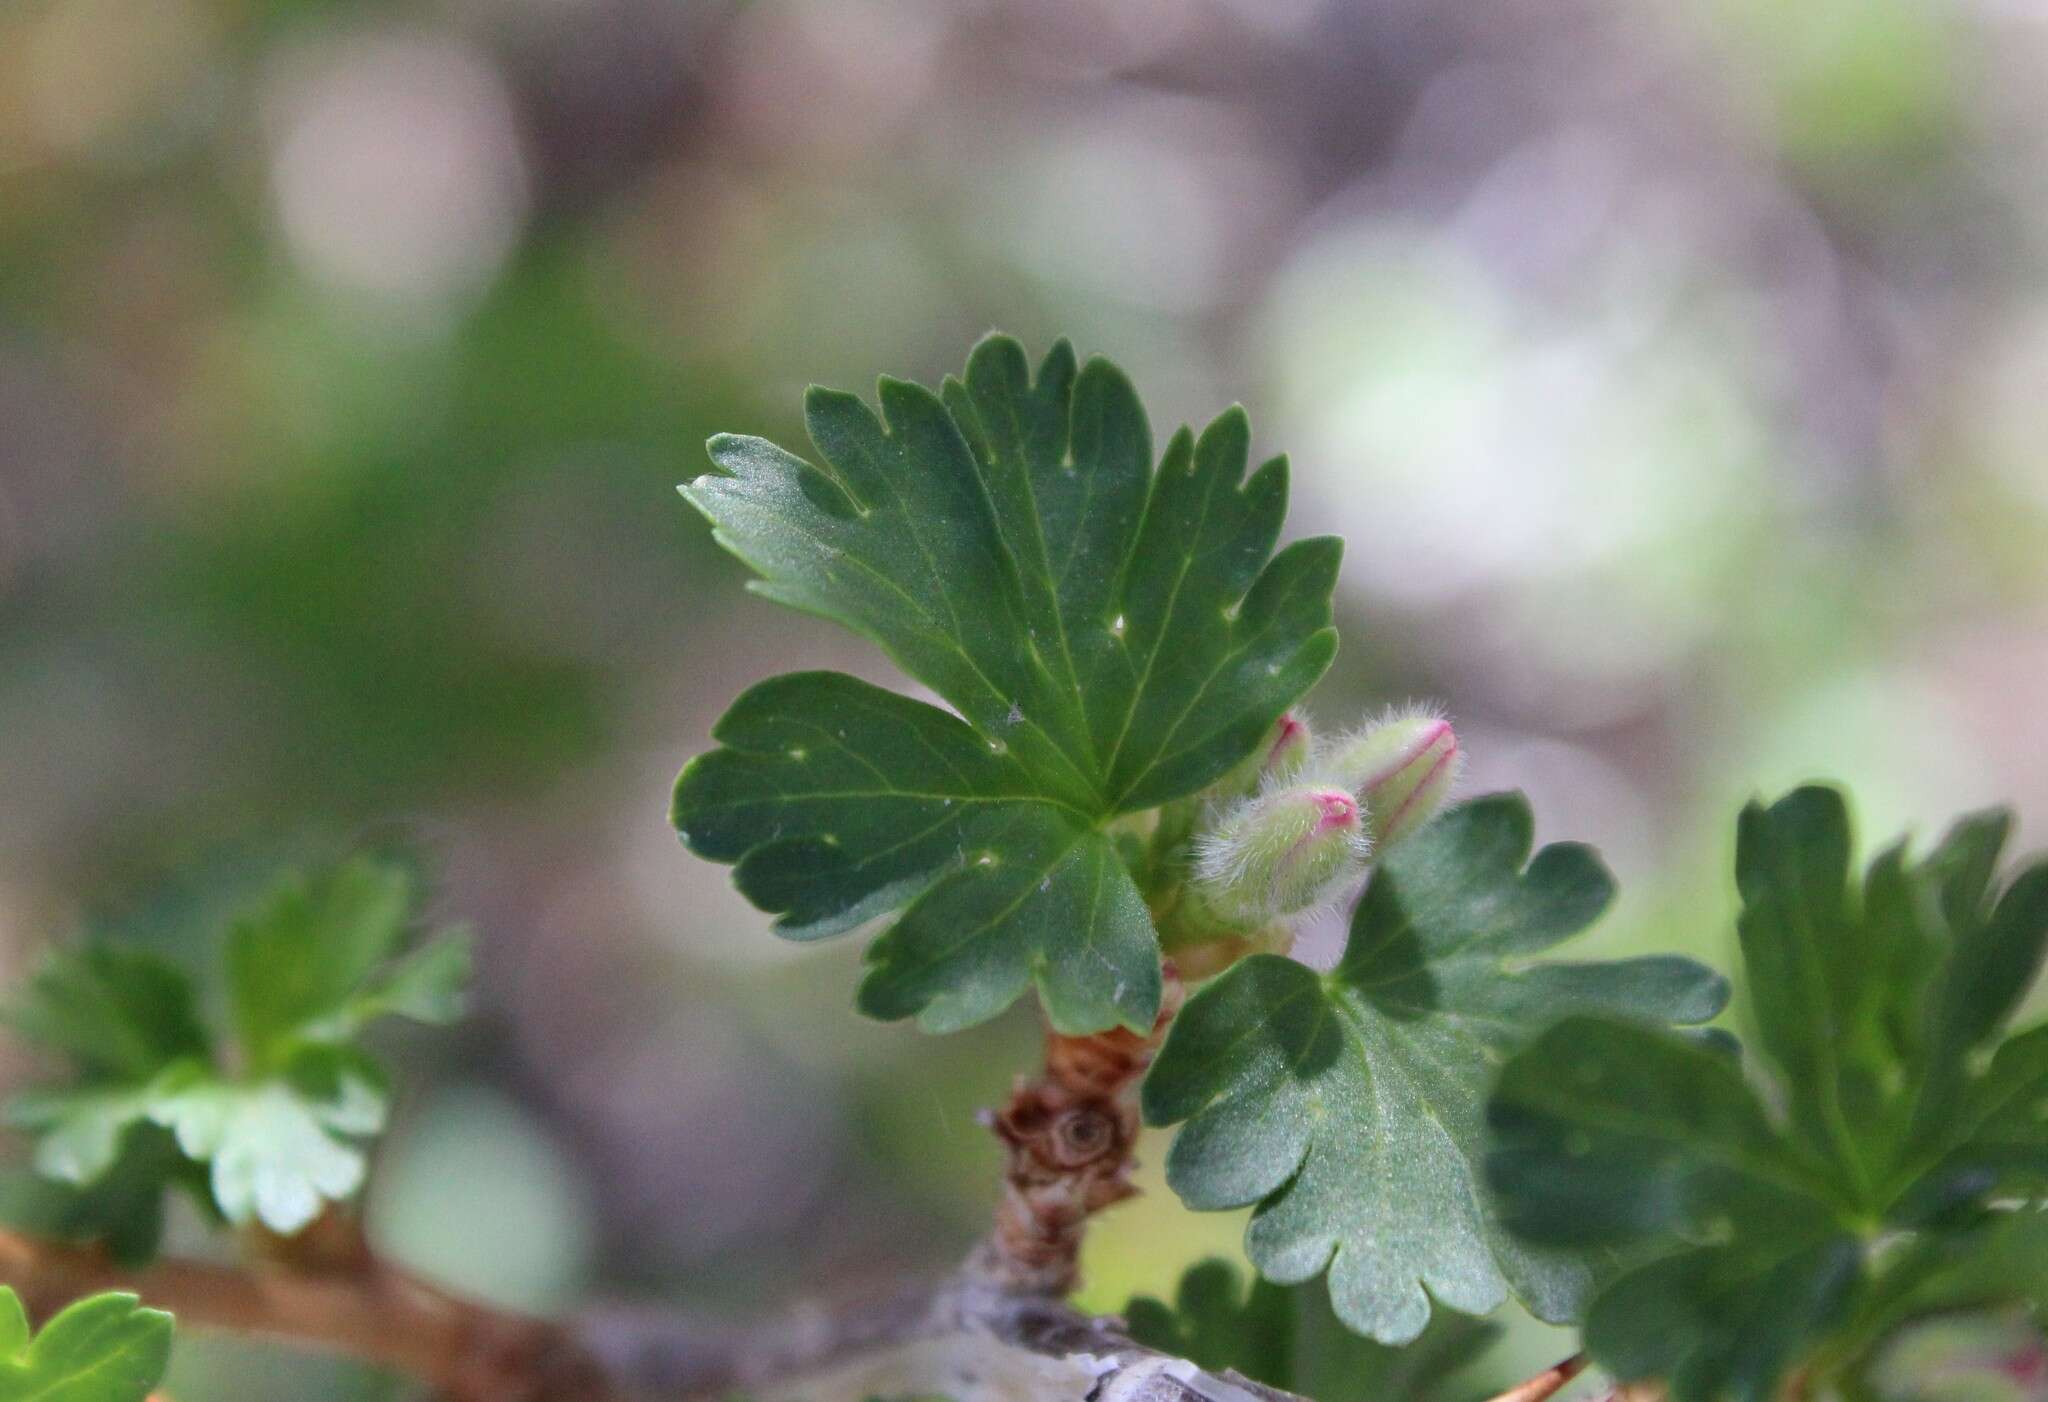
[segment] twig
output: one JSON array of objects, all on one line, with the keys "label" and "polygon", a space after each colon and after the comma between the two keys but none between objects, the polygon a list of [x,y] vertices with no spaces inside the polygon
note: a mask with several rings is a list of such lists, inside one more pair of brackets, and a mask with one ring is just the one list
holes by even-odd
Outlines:
[{"label": "twig", "polygon": [[1094,1397],[1100,1402],[1302,1402],[1231,1373],[1215,1373],[1133,1343],[1117,1321],[1082,1315],[1053,1300],[1012,1293],[968,1277],[866,1300],[842,1311],[801,1311],[762,1327],[722,1328],[668,1314],[603,1312],[564,1326],[462,1300],[384,1265],[328,1270],[273,1260],[238,1266],[168,1258],[135,1270],[117,1266],[100,1251],[0,1230],[0,1279],[16,1288],[33,1314],[43,1318],[80,1296],[116,1288],[175,1313],[181,1326],[225,1331],[350,1357],[399,1371],[430,1384],[455,1402],[620,1402],[631,1397],[709,1397],[740,1389],[767,1399],[794,1396],[817,1400],[939,1392],[961,1400],[1023,1396]]},{"label": "twig", "polygon": [[78,1297],[104,1290],[124,1290],[175,1313],[181,1325],[224,1330],[348,1356],[401,1371],[434,1386],[453,1402],[603,1402],[618,1397],[601,1369],[569,1332],[550,1322],[465,1301],[379,1262],[329,1272],[276,1261],[239,1266],[169,1259],[136,1269],[121,1268],[101,1251],[0,1230],[0,1279],[14,1286],[31,1312],[44,1317]]},{"label": "twig", "polygon": [[1489,1402],[1545,1402],[1583,1371],[1588,1361],[1586,1355],[1582,1353],[1570,1356],[1556,1365],[1497,1395]]},{"label": "twig", "polygon": [[1133,1195],[1131,1154],[1140,1127],[1136,1090],[1184,996],[1181,982],[1171,962],[1167,962],[1160,1011],[1148,1036],[1120,1028],[1079,1037],[1047,1031],[1044,1066],[1034,1077],[1019,1077],[1004,1107],[984,1120],[1007,1150],[1002,1196],[996,1211],[994,1229],[969,1262],[969,1273],[1003,1290],[1046,1298],[1065,1297],[1077,1285],[1080,1244],[1088,1217]]}]

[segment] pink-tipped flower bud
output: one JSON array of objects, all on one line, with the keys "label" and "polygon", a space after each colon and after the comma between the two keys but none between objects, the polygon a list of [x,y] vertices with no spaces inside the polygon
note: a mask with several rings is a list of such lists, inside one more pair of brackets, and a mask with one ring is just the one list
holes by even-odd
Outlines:
[{"label": "pink-tipped flower bud", "polygon": [[1338,744],[1321,763],[1319,773],[1352,792],[1366,809],[1365,825],[1376,850],[1382,852],[1426,823],[1444,804],[1462,771],[1463,756],[1449,721],[1431,712],[1392,715]]},{"label": "pink-tipped flower bud", "polygon": [[1361,806],[1352,793],[1330,784],[1271,789],[1234,806],[1196,840],[1195,895],[1222,919],[1250,926],[1309,908],[1335,895],[1345,883],[1362,873],[1370,850]]},{"label": "pink-tipped flower bud", "polygon": [[1276,783],[1292,777],[1306,765],[1311,749],[1311,733],[1307,718],[1299,710],[1288,710],[1268,730],[1258,746],[1211,788],[1210,796],[1220,799],[1233,799],[1253,794],[1264,784]]}]

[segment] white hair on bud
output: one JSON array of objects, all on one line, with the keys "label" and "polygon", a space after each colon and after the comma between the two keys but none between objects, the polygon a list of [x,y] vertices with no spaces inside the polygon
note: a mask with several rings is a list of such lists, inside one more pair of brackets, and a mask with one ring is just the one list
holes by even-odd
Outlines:
[{"label": "white hair on bud", "polygon": [[[1257,842],[1249,826],[1241,821],[1251,809],[1269,799],[1273,790],[1268,789],[1255,796],[1242,798],[1222,812],[1215,823],[1197,835],[1192,846],[1196,880],[1212,889],[1238,891],[1258,888],[1261,884],[1253,880],[1253,868],[1258,859]],[[1259,897],[1267,918],[1299,919],[1324,911],[1356,889],[1356,881],[1339,881],[1310,905],[1289,910],[1277,909],[1279,874],[1276,870],[1268,879]],[[1372,853],[1372,839],[1365,827],[1362,806],[1357,813],[1354,826],[1342,836],[1361,877]],[[1298,775],[1294,782],[1280,787],[1302,788]]]},{"label": "white hair on bud", "polygon": [[[1417,720],[1442,721],[1455,727],[1447,706],[1442,702],[1426,698],[1411,698],[1404,701],[1389,703],[1354,726],[1332,735],[1315,734],[1308,763],[1290,781],[1296,783],[1344,783],[1328,767],[1329,758],[1351,744],[1388,725]],[[1450,781],[1450,789],[1454,792],[1463,776],[1464,752],[1460,742]]]},{"label": "white hair on bud", "polygon": [[1259,794],[1237,799],[1222,807],[1213,821],[1196,835],[1193,846],[1194,867],[1197,878],[1212,885],[1234,887],[1241,885],[1247,873],[1251,857],[1251,842],[1243,836],[1229,836],[1239,827],[1235,820],[1264,796],[1264,790]]},{"label": "white hair on bud", "polygon": [[1334,735],[1317,737],[1314,743],[1313,758],[1320,758],[1388,725],[1417,720],[1439,720],[1450,724],[1451,720],[1447,707],[1434,700],[1412,698],[1402,702],[1390,703],[1360,722]]},{"label": "white hair on bud", "polygon": [[1361,831],[1352,844],[1357,854],[1359,866],[1348,878],[1331,883],[1317,899],[1282,918],[1291,926],[1299,928],[1329,913],[1349,906],[1358,896],[1372,872],[1373,844],[1370,835]]}]

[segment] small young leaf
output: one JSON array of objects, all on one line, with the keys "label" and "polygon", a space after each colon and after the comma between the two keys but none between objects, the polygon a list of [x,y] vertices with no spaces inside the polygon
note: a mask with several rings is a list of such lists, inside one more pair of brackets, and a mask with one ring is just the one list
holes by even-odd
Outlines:
[{"label": "small young leaf", "polygon": [[1273,552],[1286,504],[1286,463],[1276,458],[1246,478],[1249,422],[1233,408],[1196,438],[1182,429],[1153,470],[1149,424],[1126,377],[1099,357],[1081,368],[1061,341],[1033,377],[1017,342],[992,335],[941,393],[883,379],[879,417],[855,396],[813,388],[805,412],[823,467],[755,438],[715,437],[708,447],[717,470],[683,489],[726,547],[758,571],[757,592],[868,636],[958,714],[829,673],[781,677],[744,694],[714,732],[723,747],[690,763],[678,781],[672,819],[693,851],[737,866],[739,887],[796,939],[832,934],[897,910],[902,916],[872,946],[859,1005],[870,1014],[948,1030],[994,1016],[1035,982],[1060,1030],[1149,1029],[1161,994],[1156,943],[1144,902],[1104,828],[1112,819],[1199,791],[1245,758],[1330,662],[1337,542],[1319,538]]},{"label": "small young leaf", "polygon": [[221,1216],[290,1234],[360,1187],[366,1163],[360,1141],[381,1131],[388,1102],[382,1075],[352,1044],[369,1023],[387,1014],[442,1022],[458,1014],[469,965],[466,939],[447,935],[410,948],[416,894],[409,871],[393,862],[362,857],[308,877],[290,876],[230,923],[226,947],[228,1001],[236,1032],[232,1058],[220,1055],[196,1015],[193,990],[181,971],[119,944],[92,944],[54,955],[14,1014],[18,1026],[72,1056],[81,1076],[72,1087],[26,1092],[8,1105],[8,1122],[36,1132],[35,1166],[41,1174],[77,1190],[61,1202],[39,1204],[73,1231],[96,1228],[129,1257],[153,1249],[164,1187],[193,1185],[192,1165],[204,1165],[203,1189]]},{"label": "small young leaf", "polygon": [[[1586,1318],[1586,1343],[1597,1360],[1624,1378],[1661,1377],[1679,1402],[1772,1399],[1785,1375],[1824,1349],[1837,1366],[1910,1310],[1976,1303],[1954,1247],[1967,1236],[1973,1252],[2022,1234],[2032,1215],[2002,1219],[1993,1206],[2048,1183],[2048,1028],[1996,1041],[2039,968],[2048,934],[2048,863],[2038,863],[1997,892],[1992,875],[2010,823],[1999,814],[1968,818],[1919,864],[1895,845],[1852,884],[1848,809],[1835,791],[1810,787],[1744,812],[1738,831],[1739,926],[1762,1049],[1781,1094],[1760,1095],[1733,1060],[1661,1029],[1591,1016],[1559,1024],[1505,1066],[1489,1112],[1497,1143],[1487,1167],[1511,1228],[1536,1245],[1653,1247],[1679,1238],[1696,1244],[1626,1273],[1600,1294]],[[2024,1272],[2004,1271],[2002,1289],[2025,1293]]]},{"label": "small young leaf", "polygon": [[125,1080],[147,1077],[180,1058],[211,1056],[211,1042],[199,1017],[193,986],[183,970],[146,950],[114,942],[92,942],[45,962],[5,1013],[8,1021],[27,1039],[70,1058],[85,1077]]},{"label": "small young leaf", "polygon": [[1156,1125],[1187,1121],[1168,1156],[1168,1182],[1198,1210],[1258,1204],[1245,1244],[1263,1275],[1286,1284],[1327,1272],[1335,1312],[1354,1329],[1389,1344],[1416,1338],[1430,1319],[1432,1298],[1468,1314],[1489,1312],[1512,1290],[1541,1317],[1558,1321],[1574,1313],[1588,1285],[1589,1266],[1575,1254],[1533,1249],[1509,1237],[1485,1206],[1478,1188],[1485,1092],[1499,1061],[1547,1023],[1568,1012],[1602,1008],[1659,1020],[1698,1022],[1714,1016],[1727,997],[1724,981],[1690,960],[1657,957],[1607,963],[1524,963],[1586,927],[1608,906],[1613,884],[1589,848],[1561,843],[1530,857],[1533,819],[1520,795],[1497,795],[1461,805],[1407,839],[1377,869],[1356,911],[1345,956],[1328,975],[1271,954],[1248,958],[1195,994],[1180,1014],[1143,1088],[1145,1118]]},{"label": "small young leaf", "polygon": [[31,1338],[27,1318],[13,1289],[0,1285],[0,1402],[142,1402],[162,1377],[168,1363],[172,1332],[171,1315],[141,1306],[134,1295],[106,1293],[79,1300],[61,1311]]},{"label": "small young leaf", "polygon": [[346,1042],[386,1011],[442,1023],[460,1014],[460,994],[469,973],[463,937],[444,936],[399,962],[392,962],[409,935],[417,898],[411,873],[399,863],[358,856],[310,879],[287,879],[231,929],[227,954],[230,990],[240,1044],[251,1065],[269,1071],[280,1067],[306,1042]]}]

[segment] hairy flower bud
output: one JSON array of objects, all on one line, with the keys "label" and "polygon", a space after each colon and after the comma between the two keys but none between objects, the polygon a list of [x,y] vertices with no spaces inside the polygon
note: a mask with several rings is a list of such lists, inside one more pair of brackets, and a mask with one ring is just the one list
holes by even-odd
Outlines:
[{"label": "hairy flower bud", "polygon": [[1437,714],[1421,712],[1392,715],[1340,743],[1323,759],[1318,772],[1353,793],[1366,810],[1365,826],[1376,849],[1382,851],[1426,823],[1442,806],[1460,775],[1464,759],[1449,721]]},{"label": "hairy flower bud", "polygon": [[1308,760],[1311,746],[1311,732],[1306,716],[1296,709],[1283,713],[1268,730],[1258,746],[1212,787],[1211,795],[1225,799],[1239,798],[1256,792],[1262,784],[1285,780],[1299,772]]},{"label": "hairy flower bud", "polygon": [[1270,789],[1231,808],[1196,841],[1196,897],[1224,919],[1252,925],[1309,908],[1335,895],[1344,883],[1362,872],[1369,850],[1361,806],[1353,794],[1333,785],[1305,785]]}]

